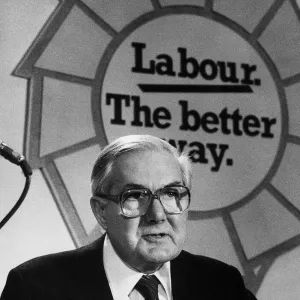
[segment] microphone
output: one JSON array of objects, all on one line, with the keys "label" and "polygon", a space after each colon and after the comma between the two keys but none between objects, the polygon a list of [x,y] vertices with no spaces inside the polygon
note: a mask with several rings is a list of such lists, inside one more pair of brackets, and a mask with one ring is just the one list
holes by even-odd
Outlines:
[{"label": "microphone", "polygon": [[9,147],[4,142],[0,140],[0,155],[14,164],[15,164],[21,167],[23,171],[23,172],[26,177],[32,175],[32,171],[31,168],[23,155],[20,154]]},{"label": "microphone", "polygon": [[0,229],[3,227],[14,214],[18,209],[24,200],[28,192],[31,180],[32,171],[30,166],[23,155],[20,154],[9,147],[3,142],[0,139],[0,156],[2,156],[6,159],[15,164],[21,167],[26,178],[26,180],[24,188],[21,195],[18,200],[12,208],[3,219],[0,223]]}]

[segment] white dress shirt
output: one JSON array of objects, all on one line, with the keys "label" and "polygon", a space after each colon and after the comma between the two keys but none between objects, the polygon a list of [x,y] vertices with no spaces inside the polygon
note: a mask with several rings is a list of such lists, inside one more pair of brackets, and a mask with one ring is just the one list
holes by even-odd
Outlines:
[{"label": "white dress shirt", "polygon": [[[112,294],[114,300],[144,300],[144,298],[137,290],[133,289],[136,284],[144,274],[137,271],[127,266],[120,258],[115,251],[107,235],[106,235],[104,243],[103,254],[103,259],[104,267],[105,271]],[[160,300],[172,300],[170,266],[170,262],[166,262],[157,272],[153,273],[159,279],[160,283],[158,287],[158,295]]]}]

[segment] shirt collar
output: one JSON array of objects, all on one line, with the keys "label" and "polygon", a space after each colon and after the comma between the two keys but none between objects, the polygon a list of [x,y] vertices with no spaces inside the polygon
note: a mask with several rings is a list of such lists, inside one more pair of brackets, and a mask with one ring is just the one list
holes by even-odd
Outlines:
[{"label": "shirt collar", "polygon": [[[107,234],[105,237],[103,251],[103,259],[104,267],[106,274],[114,300],[120,300],[127,299],[123,297],[125,297],[129,295],[132,290],[143,274],[127,266],[120,258],[115,251]],[[171,299],[171,281],[170,266],[170,262],[166,262],[160,269],[154,273],[159,280],[163,286],[167,294],[168,299]]]}]

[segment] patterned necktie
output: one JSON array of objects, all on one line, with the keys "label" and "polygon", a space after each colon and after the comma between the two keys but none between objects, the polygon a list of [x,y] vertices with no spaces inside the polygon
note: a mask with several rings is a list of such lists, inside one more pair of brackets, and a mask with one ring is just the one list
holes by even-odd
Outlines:
[{"label": "patterned necktie", "polygon": [[155,275],[143,275],[136,285],[135,288],[135,289],[139,291],[141,295],[146,299],[144,300],[159,300],[158,295],[158,287],[159,281],[156,277]]}]

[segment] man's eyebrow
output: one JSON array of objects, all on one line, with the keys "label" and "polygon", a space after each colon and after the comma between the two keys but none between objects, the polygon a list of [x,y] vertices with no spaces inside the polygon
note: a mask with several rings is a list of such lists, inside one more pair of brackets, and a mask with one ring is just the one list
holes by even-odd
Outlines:
[{"label": "man's eyebrow", "polygon": [[139,188],[147,188],[143,185],[134,183],[127,183],[127,184],[123,186],[123,190],[135,188],[141,189]]},{"label": "man's eyebrow", "polygon": [[180,181],[175,181],[173,182],[172,182],[164,186],[165,187],[167,187],[177,185],[182,185],[182,182]]},{"label": "man's eyebrow", "polygon": [[[132,183],[126,183],[128,184],[124,185],[122,189],[124,190],[129,189],[143,189],[148,187],[145,186],[140,184]],[[163,186],[163,187],[167,187],[177,185],[182,185],[182,182],[180,181],[174,181],[170,183],[167,183],[169,184]]]}]

